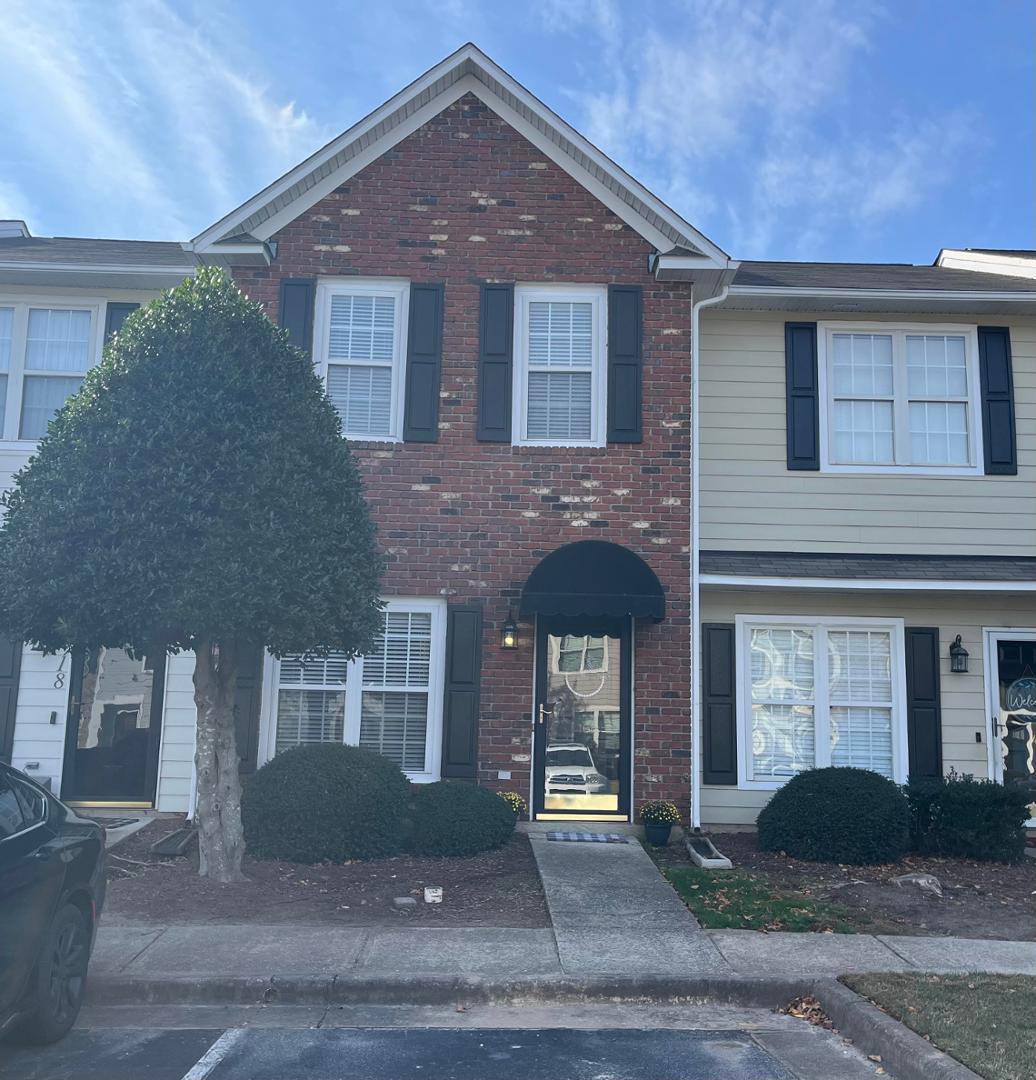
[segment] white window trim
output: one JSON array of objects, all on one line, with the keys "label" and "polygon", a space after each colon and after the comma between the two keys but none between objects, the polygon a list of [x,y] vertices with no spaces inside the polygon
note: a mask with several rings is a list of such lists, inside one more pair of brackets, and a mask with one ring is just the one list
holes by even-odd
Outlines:
[{"label": "white window trim", "polygon": [[[738,763],[738,788],[748,790],[778,790],[788,780],[755,780],[752,773],[751,734],[751,670],[748,661],[748,635],[752,627],[808,627],[820,632],[814,640],[815,655],[826,655],[826,632],[870,628],[891,632],[892,662],[892,737],[893,781],[901,784],[906,782],[908,770],[908,747],[904,620],[895,618],[769,615],[765,614],[735,615],[735,627]],[[826,664],[815,664],[816,674],[814,720],[815,768],[830,765],[830,738]]]},{"label": "white window trim", "polygon": [[[513,348],[512,446],[572,447],[606,447],[607,422],[607,288],[603,286],[560,284],[518,284],[514,292]],[[526,437],[528,404],[528,376],[527,343],[528,305],[533,301],[591,302],[593,306],[593,330],[595,341],[591,371],[591,437],[587,440],[530,439]]]},{"label": "white window trim", "polygon": [[[334,295],[390,295],[395,298],[397,315],[391,365],[369,365],[367,366],[391,366],[391,428],[387,435],[356,434],[346,431],[343,424],[343,436],[352,441],[397,443],[402,441],[405,373],[409,311],[410,282],[404,279],[392,278],[337,278],[318,279],[314,317],[314,365],[327,390],[331,303]],[[347,365],[353,361],[334,361]],[[364,361],[356,361],[357,366],[364,365]]]},{"label": "white window trim", "polygon": [[[947,477],[983,475],[983,443],[977,326],[964,324],[826,321],[817,323],[818,364],[820,472],[836,474],[900,475]],[[889,334],[902,336],[906,334],[951,334],[964,336],[968,386],[967,414],[970,461],[967,466],[900,464],[845,464],[832,462],[831,441],[834,428],[832,382],[829,365],[834,361],[829,344],[833,333]],[[906,427],[904,416],[907,394],[894,395],[894,440],[900,446]],[[894,347],[894,389],[906,385],[905,351]]]},{"label": "white window trim", "polygon": [[[11,348],[11,359],[7,375],[7,399],[5,412],[0,418],[0,450],[28,451],[38,446],[38,439],[24,439],[19,437],[25,372],[24,362],[28,327],[28,313],[30,308],[61,310],[84,310],[90,312],[91,318],[87,371],[100,361],[104,345],[103,332],[108,300],[98,297],[16,293],[12,294],[0,293],[0,307],[14,309]],[[86,373],[64,371],[40,372],[33,370],[30,375],[77,377]]]},{"label": "white window trim", "polygon": [[[412,782],[424,783],[440,780],[443,725],[446,631],[446,600],[432,598],[397,598],[385,599],[384,612],[415,612],[431,614],[430,670],[424,770],[404,772]],[[277,704],[279,685],[279,660],[267,653],[264,659],[262,703],[260,717],[260,766],[273,758],[276,751]],[[345,688],[344,744],[358,745],[359,739],[363,685],[362,656],[351,661],[348,666]]]}]

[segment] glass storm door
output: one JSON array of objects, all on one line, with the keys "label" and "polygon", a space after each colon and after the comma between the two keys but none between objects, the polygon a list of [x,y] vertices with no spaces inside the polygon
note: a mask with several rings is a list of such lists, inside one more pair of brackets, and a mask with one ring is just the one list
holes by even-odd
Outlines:
[{"label": "glass storm door", "polygon": [[629,806],[629,701],[631,640],[628,620],[541,619],[537,631],[537,668],[534,725],[534,806],[537,817],[545,818],[570,816],[574,818],[627,817]]},{"label": "glass storm door", "polygon": [[67,800],[97,804],[152,806],[156,788],[164,666],[164,655],[153,664],[151,656],[135,658],[123,649],[102,648],[86,652],[76,649],[69,658],[72,665],[62,795]]},{"label": "glass storm door", "polygon": [[1027,786],[1031,795],[1030,820],[1036,819],[1036,639],[1010,639],[998,638],[996,642],[999,709],[994,716],[995,751],[999,758],[998,770],[1004,784],[1017,783]]}]

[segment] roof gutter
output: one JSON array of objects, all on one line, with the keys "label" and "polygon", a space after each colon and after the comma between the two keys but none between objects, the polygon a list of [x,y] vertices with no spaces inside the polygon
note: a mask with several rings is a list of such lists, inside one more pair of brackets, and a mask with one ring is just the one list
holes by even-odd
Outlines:
[{"label": "roof gutter", "polygon": [[893,300],[938,300],[1016,302],[1036,302],[1036,291],[947,290],[941,289],[914,289],[908,290],[882,289],[830,288],[813,287],[795,288],[768,286],[733,286],[729,290],[729,296],[757,297],[822,298]]}]

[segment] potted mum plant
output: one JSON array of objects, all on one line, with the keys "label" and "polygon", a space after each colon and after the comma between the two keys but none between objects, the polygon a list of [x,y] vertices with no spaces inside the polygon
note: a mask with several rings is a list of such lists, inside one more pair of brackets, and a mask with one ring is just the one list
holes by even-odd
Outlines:
[{"label": "potted mum plant", "polygon": [[526,801],[520,793],[513,791],[501,791],[497,792],[498,796],[508,803],[515,815],[517,820],[522,820],[526,817],[528,810]]},{"label": "potted mum plant", "polygon": [[645,836],[648,842],[655,846],[667,846],[670,840],[670,836],[673,825],[679,823],[679,810],[673,802],[660,800],[648,801],[642,806],[640,815],[645,831]]}]

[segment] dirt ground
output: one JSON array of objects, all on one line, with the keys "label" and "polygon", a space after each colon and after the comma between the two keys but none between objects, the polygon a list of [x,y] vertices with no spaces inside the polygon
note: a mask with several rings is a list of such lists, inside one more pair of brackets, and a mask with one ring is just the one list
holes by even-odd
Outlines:
[{"label": "dirt ground", "polygon": [[[104,913],[107,917],[168,923],[292,923],[352,926],[395,926],[403,922],[431,926],[481,926],[535,928],[550,926],[545,901],[528,838],[518,833],[502,848],[467,858],[441,858],[402,856],[370,862],[309,865],[245,858],[244,871],[250,881],[239,885],[220,885],[198,877],[196,844],[188,857],[165,859],[150,855],[150,844],[181,826],[179,820],[168,818],[153,822],[109,851],[109,884]],[[423,902],[423,887],[443,886],[444,903],[431,906]],[[393,898],[408,895],[418,900],[417,908],[399,910],[393,906]]]},{"label": "dirt ground", "polygon": [[[1015,865],[910,855],[896,864],[873,867],[844,866],[833,863],[810,863],[759,850],[754,833],[711,833],[714,844],[733,861],[735,870],[766,876],[775,886],[838,902],[867,920],[866,931],[873,933],[1027,940],[1036,940],[1036,860],[1028,858]],[[923,893],[915,886],[901,887],[890,883],[892,877],[908,873],[930,873],[940,880],[944,896],[940,899]],[[669,846],[663,858],[676,864],[690,862],[682,844]]]}]

